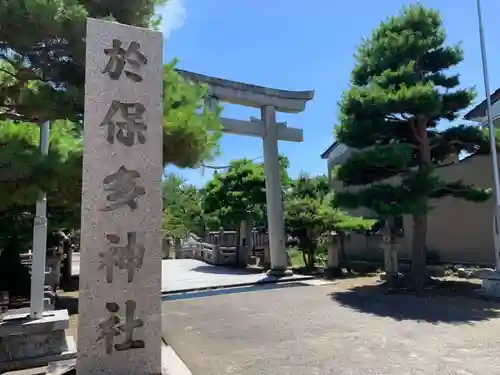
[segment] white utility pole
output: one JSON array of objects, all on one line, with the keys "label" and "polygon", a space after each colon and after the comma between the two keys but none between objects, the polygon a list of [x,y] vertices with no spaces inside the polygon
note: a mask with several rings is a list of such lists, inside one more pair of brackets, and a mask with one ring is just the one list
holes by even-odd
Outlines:
[{"label": "white utility pole", "polygon": [[489,82],[489,76],[487,62],[486,50],[481,7],[481,1],[477,0],[477,12],[479,28],[479,34],[482,60],[484,83],[486,97],[489,134],[491,151],[493,174],[494,179],[495,197],[495,210],[493,218],[494,240],[496,267],[497,273],[500,269],[500,233],[499,229],[500,223],[500,180],[499,176],[497,152],[496,148],[495,131],[492,115],[492,111],[491,96]]},{"label": "white utility pole", "polygon": [[[39,318],[43,315],[44,307],[44,288],[45,282],[46,260],[47,228],[47,219],[46,215],[47,207],[47,200],[45,192],[41,192],[39,198],[36,203],[36,212],[34,220],[32,254],[31,281],[30,316],[33,320]],[[47,121],[40,125],[40,151],[43,156],[48,156],[49,142],[50,123]]]}]

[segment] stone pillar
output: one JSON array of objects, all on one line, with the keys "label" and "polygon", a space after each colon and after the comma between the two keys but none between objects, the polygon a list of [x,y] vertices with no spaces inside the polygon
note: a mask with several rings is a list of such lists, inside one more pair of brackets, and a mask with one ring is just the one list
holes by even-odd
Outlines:
[{"label": "stone pillar", "polygon": [[224,228],[222,227],[220,227],[219,232],[219,246],[227,246],[225,239],[224,230]]},{"label": "stone pillar", "polygon": [[339,276],[343,273],[340,264],[340,237],[336,234],[329,234],[326,241],[327,248],[328,252],[327,261],[327,268],[326,273],[330,276]]},{"label": "stone pillar", "polygon": [[213,240],[212,261],[214,265],[220,265],[222,260],[221,259],[222,257],[220,247],[220,237],[217,235],[215,235]]},{"label": "stone pillar", "polygon": [[85,111],[82,194],[81,253],[78,335],[77,374],[82,375],[148,375],[161,373],[161,303],[162,207],[161,195],[163,122],[162,108],[163,74],[161,33],[102,20],[88,19],[86,43]]},{"label": "stone pillar", "polygon": [[386,219],[382,237],[382,248],[384,252],[384,268],[386,273],[385,278],[390,282],[397,282],[399,275],[399,267],[398,254],[397,243],[396,239],[394,235],[394,220],[392,217]]},{"label": "stone pillar", "polygon": [[250,253],[252,250],[254,245],[253,236],[252,224],[252,220],[250,218],[246,220],[245,233],[244,231],[245,237],[246,239],[247,237],[247,249],[248,247],[247,255],[250,255]]},{"label": "stone pillar", "polygon": [[265,106],[261,108],[261,115],[266,134],[263,138],[264,164],[266,187],[266,195],[268,219],[269,242],[271,262],[271,268],[268,275],[283,276],[293,275],[292,271],[287,268],[283,210],[282,189],[280,175],[277,129],[276,122],[276,109],[272,106]]},{"label": "stone pillar", "polygon": [[238,246],[239,253],[239,257],[238,255],[239,262],[238,266],[246,267],[248,262],[249,252],[250,254],[250,248],[249,244],[251,240],[251,234],[250,221],[246,220],[242,220],[240,224],[239,247]]},{"label": "stone pillar", "polygon": [[268,242],[263,245],[263,250],[264,250],[262,266],[265,269],[270,269],[271,265],[271,260],[270,247],[269,242]]},{"label": "stone pillar", "polygon": [[171,256],[172,250],[172,238],[169,236],[165,236],[162,240],[163,259],[171,259],[172,255]]},{"label": "stone pillar", "polygon": [[61,276],[62,275],[61,271],[64,254],[62,253],[63,249],[58,248],[51,251],[50,255],[46,259],[46,268],[50,270],[45,277],[45,285],[50,286],[51,290],[56,291],[60,284]]}]

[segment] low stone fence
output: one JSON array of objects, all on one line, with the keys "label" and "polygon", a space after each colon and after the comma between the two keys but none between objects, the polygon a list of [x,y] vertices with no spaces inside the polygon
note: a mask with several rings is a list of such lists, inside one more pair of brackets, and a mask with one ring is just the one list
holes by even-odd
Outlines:
[{"label": "low stone fence", "polygon": [[[206,236],[205,241],[209,243],[215,243],[215,238],[218,237],[221,246],[231,247],[236,246],[237,239],[237,235],[236,231],[221,230],[219,231],[212,231],[208,232]],[[263,250],[265,246],[267,246],[269,242],[268,234],[259,232],[255,230],[251,232],[251,237],[249,241],[247,241],[248,245],[253,249]]]},{"label": "low stone fence", "polygon": [[[216,243],[215,244],[211,244],[203,242],[199,242],[189,241],[181,246],[175,258],[192,259],[197,259],[210,264],[219,265],[233,265],[236,261],[236,246],[221,246]],[[218,239],[216,236],[215,240],[217,243]]]}]

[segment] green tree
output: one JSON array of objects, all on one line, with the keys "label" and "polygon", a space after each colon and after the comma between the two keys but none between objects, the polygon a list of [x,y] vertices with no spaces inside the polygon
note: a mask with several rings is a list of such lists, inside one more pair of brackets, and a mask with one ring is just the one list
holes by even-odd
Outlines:
[{"label": "green tree", "polygon": [[[62,0],[45,1],[35,0],[0,0],[0,137],[0,219],[16,221],[16,226],[2,225],[0,229],[0,266],[11,271],[15,262],[19,263],[18,251],[27,249],[30,244],[20,240],[32,231],[34,205],[40,189],[48,193],[49,226],[79,227],[82,163],[82,146],[81,141],[83,120],[86,17],[107,19],[135,26],[154,27],[159,24],[154,12],[155,6],[165,4],[166,0],[126,0],[122,1]],[[184,80],[175,72],[175,61],[164,67],[163,78],[164,121],[163,162],[183,168],[197,166],[201,160],[210,159],[218,150],[216,146],[221,133],[221,125],[218,119],[220,108],[213,113],[201,108],[207,88]],[[51,134],[49,156],[43,159],[38,151],[39,123],[51,121]],[[7,281],[13,277],[0,270]],[[6,287],[0,279],[0,290]]]},{"label": "green tree", "polygon": [[53,0],[49,1],[31,0],[0,0],[0,55],[2,76],[0,76],[0,99],[2,103],[1,118],[37,123],[42,120],[67,119],[81,123],[83,111],[86,17],[112,20],[124,24],[145,27],[157,27],[159,19],[154,15],[155,6],[166,3],[166,0],[126,0],[118,2],[111,0],[96,1],[90,0]]},{"label": "green tree", "polygon": [[190,232],[193,232],[199,236],[203,236],[205,229],[200,193],[195,186],[187,184],[184,180],[174,173],[171,173],[167,175],[162,183],[163,197],[163,206],[164,218],[163,227],[168,234],[176,238],[182,238]]},{"label": "green tree", "polygon": [[412,279],[418,289],[426,282],[426,248],[427,214],[430,208],[429,199],[450,196],[476,201],[488,199],[488,192],[464,184],[460,181],[446,182],[440,179],[435,172],[436,167],[453,155],[457,156],[460,152],[488,152],[487,141],[479,128],[460,125],[441,130],[436,127],[441,120],[450,121],[457,119],[461,110],[469,106],[475,95],[472,89],[459,89],[459,75],[449,71],[462,61],[463,53],[459,45],[449,46],[445,45],[446,34],[439,13],[419,5],[413,5],[403,8],[399,15],[389,18],[373,31],[372,35],[359,46],[351,79],[351,88],[345,92],[340,105],[340,124],[336,128],[337,140],[355,150],[349,160],[338,168],[337,177],[346,185],[359,185],[359,189],[338,193],[335,198],[341,206],[351,208],[362,206],[370,208],[383,217],[410,213],[413,218]]},{"label": "green tree", "polygon": [[348,230],[362,229],[366,229],[372,226],[374,221],[350,216],[335,208],[332,202],[332,195],[329,191],[328,181],[327,177],[322,175],[314,177],[305,174],[301,174],[298,179],[292,182],[291,187],[286,196],[285,203],[285,226],[287,233],[298,238],[299,242],[298,247],[302,252],[304,260],[304,264],[309,268],[314,268],[315,262],[315,256],[318,250],[319,241],[321,236],[327,232],[336,231],[343,233]]},{"label": "green tree", "polygon": [[214,173],[213,177],[203,189],[204,193],[203,206],[204,212],[208,214],[213,213],[219,217],[220,223],[224,228],[238,228],[241,221],[246,220],[252,217],[252,212],[266,203],[265,187],[265,182],[263,166],[248,159],[241,159],[230,162],[227,173]]},{"label": "green tree", "polygon": [[[209,229],[217,229],[213,226],[236,229],[237,263],[240,263],[239,252],[242,222],[249,226],[267,227],[267,212],[264,167],[262,163],[256,163],[248,159],[239,159],[231,162],[226,173],[215,173],[212,179],[207,184],[203,190],[203,206]],[[286,190],[290,180],[286,170],[290,164],[286,157],[280,156],[280,174],[283,190]]]},{"label": "green tree", "polygon": [[[263,163],[256,163],[248,159],[239,159],[230,162],[227,172],[223,173],[214,173],[213,177],[203,189],[204,200],[203,202],[204,212],[216,214],[220,220],[220,224],[225,227],[237,227],[241,221],[249,219],[264,224],[267,218],[266,209],[265,176]],[[280,155],[280,169],[282,188],[285,192],[290,183],[290,179],[286,170],[289,166],[289,160],[285,157]]]}]

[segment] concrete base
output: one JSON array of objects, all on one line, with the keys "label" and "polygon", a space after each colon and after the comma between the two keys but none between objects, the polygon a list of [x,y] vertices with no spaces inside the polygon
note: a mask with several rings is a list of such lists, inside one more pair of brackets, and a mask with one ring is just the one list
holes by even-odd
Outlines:
[{"label": "concrete base", "polygon": [[42,318],[33,320],[29,318],[29,314],[19,314],[6,316],[0,324],[0,372],[20,370],[47,365],[51,362],[76,358],[76,346],[71,336],[67,337],[65,331],[69,325],[69,317],[66,310],[58,310],[54,311],[48,311],[44,313]]},{"label": "concrete base", "polygon": [[[162,341],[161,346],[162,359],[161,368],[161,375],[192,375],[191,371],[187,367],[183,361],[178,356],[173,349]],[[76,359],[54,362],[49,365],[44,375],[76,375]]]},{"label": "concrete base", "polygon": [[267,271],[267,276],[280,277],[289,277],[294,275],[293,271],[290,269],[284,269],[281,268],[277,269],[271,269]]},{"label": "concrete base", "polygon": [[475,275],[482,280],[482,287],[481,294],[486,297],[495,298],[500,298],[500,272],[494,270],[488,269],[484,269],[476,272]]}]

